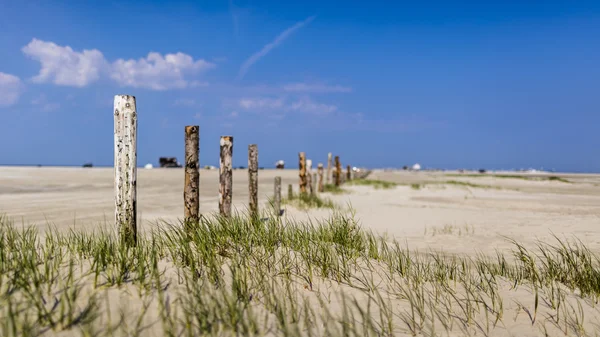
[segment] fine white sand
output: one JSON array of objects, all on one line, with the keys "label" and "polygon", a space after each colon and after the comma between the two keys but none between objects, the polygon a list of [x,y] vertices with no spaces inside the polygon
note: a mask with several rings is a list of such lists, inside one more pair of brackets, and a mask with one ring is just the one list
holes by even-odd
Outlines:
[{"label": "fine white sand", "polygon": [[[365,229],[403,241],[410,248],[421,251],[436,250],[450,254],[471,255],[480,252],[493,255],[496,249],[506,253],[513,247],[507,240],[507,236],[532,247],[538,240],[553,242],[552,235],[569,238],[575,236],[595,252],[600,248],[600,175],[559,175],[570,182],[542,180],[537,181],[520,178],[497,178],[490,176],[460,176],[455,172],[391,172],[375,171],[368,178],[398,183],[398,186],[388,189],[376,189],[371,186],[343,186],[348,193],[323,196],[330,198],[344,210],[351,205],[356,217]],[[43,231],[50,222],[59,229],[75,228],[84,230],[112,224],[114,211],[113,196],[113,172],[111,168],[39,168],[1,167],[0,172],[0,214],[5,214],[17,223],[34,224]],[[183,183],[184,173],[182,169],[139,169],[138,174],[138,193],[139,227],[144,231],[153,227],[158,219],[175,222],[183,216]],[[530,305],[534,297],[527,288],[511,289],[510,283],[500,287],[505,303],[506,318],[502,327],[489,334],[495,336],[544,336],[543,332],[531,324],[514,300]],[[297,191],[298,174],[297,170],[260,170],[259,175],[259,199],[263,207],[273,194],[274,176],[282,176],[282,193],[285,198],[288,184],[292,184]],[[215,212],[218,208],[218,172],[201,170],[200,191],[201,213]],[[247,170],[235,170],[233,204],[240,211],[244,211],[248,199]],[[332,211],[327,209],[302,211],[286,205],[285,216],[301,220],[327,217]],[[587,321],[599,320],[600,314],[595,306],[586,302],[582,307]],[[405,301],[396,299],[394,304],[401,308],[407,307]],[[562,335],[557,328],[551,327],[549,336]],[[349,288],[344,290],[361,297],[361,293]],[[595,331],[586,324],[590,337]],[[458,331],[447,335],[458,336],[464,335]]]},{"label": "fine white sand", "polygon": [[[392,172],[374,171],[368,178],[398,183],[394,189],[375,189],[370,186],[343,186],[350,193],[326,196],[344,208],[351,205],[361,223],[364,227],[406,242],[409,247],[421,250],[442,250],[448,253],[472,253],[478,251],[489,253],[512,246],[506,240],[505,235],[530,245],[537,240],[552,240],[552,235],[575,236],[594,249],[600,247],[600,175],[559,175],[571,182],[469,176],[461,177],[455,172]],[[100,226],[110,226],[114,218],[114,189],[112,168],[74,168],[0,167],[0,211],[20,224],[36,224],[42,232],[49,223],[58,228],[90,229]],[[160,219],[172,222],[179,221],[183,215],[183,169],[138,169],[138,226],[142,231],[151,228]],[[265,207],[273,194],[275,176],[282,176],[282,196],[286,196],[289,183],[297,192],[298,170],[259,170],[259,202]],[[207,213],[218,211],[219,170],[200,170],[200,212]],[[248,200],[248,175],[246,170],[234,170],[233,195],[234,210],[245,211]],[[332,210],[323,209],[306,212],[287,207],[286,215],[301,219],[326,217]],[[466,182],[477,186],[447,184],[448,181]]]}]

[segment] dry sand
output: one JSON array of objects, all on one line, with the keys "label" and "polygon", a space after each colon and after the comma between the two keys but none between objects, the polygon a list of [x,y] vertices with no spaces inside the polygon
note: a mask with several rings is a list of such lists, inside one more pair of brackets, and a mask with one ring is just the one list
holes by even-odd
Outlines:
[{"label": "dry sand", "polygon": [[[392,189],[375,189],[369,186],[346,186],[348,194],[327,196],[342,206],[351,205],[363,226],[406,242],[409,247],[421,250],[433,249],[453,253],[493,252],[497,248],[503,249],[511,246],[503,236],[509,236],[527,244],[540,240],[550,240],[552,234],[578,237],[591,248],[600,248],[600,175],[560,175],[572,183],[486,177],[459,177],[453,172],[391,172],[375,171],[368,177],[402,184]],[[35,224],[43,231],[49,222],[60,228],[88,229],[111,224],[114,214],[112,168],[66,168],[0,167],[0,210],[18,223]],[[143,231],[152,228],[158,218],[175,223],[183,216],[183,181],[184,173],[182,169],[138,169],[138,206],[139,226]],[[259,175],[259,201],[264,207],[273,193],[274,176],[282,176],[282,193],[285,198],[288,184],[292,184],[297,191],[298,174],[297,170],[260,170]],[[218,211],[218,170],[202,170],[200,174],[200,212],[205,213]],[[234,170],[233,195],[234,208],[244,212],[248,199],[247,170]],[[299,219],[326,217],[332,211],[324,210],[299,211],[287,206],[286,215]],[[451,180],[483,185],[479,187],[443,184]],[[412,188],[411,184],[421,184],[421,189]]]},{"label": "dry sand", "polygon": [[[441,250],[447,253],[472,255],[475,251],[493,254],[497,248],[505,252],[512,247],[504,236],[513,238],[527,245],[534,245],[536,240],[551,241],[552,232],[561,237],[576,236],[596,252],[600,246],[600,175],[560,175],[570,182],[481,177],[460,177],[441,172],[392,172],[374,171],[369,178],[399,183],[395,188],[377,190],[370,186],[343,186],[350,193],[326,196],[341,206],[351,205],[363,227],[405,242],[411,248],[421,250]],[[49,221],[61,230],[74,226],[80,229],[88,229],[110,224],[113,217],[113,196],[112,168],[32,168],[0,167],[0,213],[4,213],[18,222],[37,225],[43,232]],[[149,230],[158,219],[176,221],[183,215],[183,169],[139,169],[138,174],[138,204],[141,230]],[[533,296],[527,286],[514,290],[507,284],[500,287],[505,303],[506,318],[502,326],[492,331],[491,336],[543,336],[542,330],[535,328],[514,300],[532,306]],[[259,198],[263,206],[272,195],[274,176],[282,176],[284,197],[289,183],[296,185],[298,179],[296,170],[261,170],[259,174]],[[202,170],[200,188],[201,212],[212,212],[218,209],[218,172]],[[247,203],[247,171],[234,171],[233,205],[241,211]],[[308,212],[286,207],[285,216],[300,219],[327,217],[332,210],[312,210]],[[585,302],[583,308],[588,322],[598,320],[600,314],[592,304]],[[558,329],[550,327],[549,337],[563,335]],[[593,337],[596,328],[586,323],[587,333]],[[406,309],[406,301],[394,300],[394,305]],[[346,287],[345,291],[360,297],[362,293]],[[463,332],[457,331],[443,335],[462,336]],[[467,184],[448,183],[448,181],[459,181]]]}]

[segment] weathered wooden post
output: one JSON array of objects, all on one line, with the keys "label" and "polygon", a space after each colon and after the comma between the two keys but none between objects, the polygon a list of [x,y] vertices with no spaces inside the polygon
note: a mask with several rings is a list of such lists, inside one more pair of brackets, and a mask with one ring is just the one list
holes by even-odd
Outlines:
[{"label": "weathered wooden post", "polygon": [[327,169],[326,184],[330,184],[331,180],[331,175],[332,157],[332,153],[328,153]]},{"label": "weathered wooden post", "polygon": [[293,198],[293,188],[292,184],[288,184],[288,200],[292,200]]},{"label": "weathered wooden post", "polygon": [[116,95],[114,98],[114,178],[115,200],[115,222],[119,229],[121,242],[126,244],[133,245],[137,244],[137,237],[136,200],[137,192],[136,188],[137,170],[137,153],[136,149],[137,143],[137,117],[136,100],[134,96],[126,95]]},{"label": "weathered wooden post", "polygon": [[308,187],[309,193],[311,196],[314,195],[313,183],[312,176],[312,160],[308,159],[306,161],[306,182]]},{"label": "weathered wooden post", "polygon": [[184,223],[188,229],[194,228],[192,226],[198,223],[199,219],[199,126],[185,126],[185,169],[184,192]]},{"label": "weathered wooden post", "polygon": [[346,181],[351,181],[352,179],[351,167],[352,166],[348,165],[347,166]]},{"label": "weathered wooden post", "polygon": [[341,164],[339,158],[339,156],[335,156],[335,186],[340,186],[341,174]]},{"label": "weathered wooden post", "polygon": [[220,174],[219,179],[220,183],[219,204],[219,210],[221,215],[227,217],[231,217],[232,189],[232,164],[233,142],[233,136],[221,136],[220,143]]},{"label": "weathered wooden post", "polygon": [[320,193],[324,192],[323,179],[323,164],[319,162],[317,170],[319,178],[318,183],[318,192]]},{"label": "weathered wooden post", "polygon": [[299,176],[300,180],[299,184],[300,190],[300,194],[305,194],[306,192],[306,187],[307,183],[306,178],[306,162],[305,153],[300,151],[299,156]]},{"label": "weathered wooden post", "polygon": [[249,188],[249,208],[251,217],[254,218],[258,217],[258,150],[256,144],[252,144],[248,146],[248,166]]},{"label": "weathered wooden post", "polygon": [[277,216],[280,216],[281,212],[281,178],[282,177],[279,176],[275,177],[274,192],[274,208]]}]

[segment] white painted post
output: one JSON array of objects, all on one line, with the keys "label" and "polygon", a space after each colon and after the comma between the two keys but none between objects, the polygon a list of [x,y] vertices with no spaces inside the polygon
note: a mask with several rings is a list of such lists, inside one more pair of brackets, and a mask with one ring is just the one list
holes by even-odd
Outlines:
[{"label": "white painted post", "polygon": [[114,98],[114,177],[115,199],[115,222],[118,227],[122,242],[135,245],[137,241],[136,198],[137,156],[136,146],[137,126],[137,119],[136,100],[134,96],[126,95],[116,95]]}]

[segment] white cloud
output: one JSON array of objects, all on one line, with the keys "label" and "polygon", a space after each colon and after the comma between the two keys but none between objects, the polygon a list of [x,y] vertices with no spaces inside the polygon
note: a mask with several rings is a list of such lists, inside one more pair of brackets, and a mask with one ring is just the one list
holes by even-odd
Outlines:
[{"label": "white cloud", "polygon": [[243,63],[239,71],[238,78],[239,79],[243,78],[252,65],[265,56],[273,49],[284,41],[295,32],[307,24],[314,20],[315,16],[311,16],[303,21],[297,23],[293,26],[287,29],[281,33],[271,42],[264,46],[261,50],[254,54]]},{"label": "white cloud", "polygon": [[112,63],[105,59],[102,53],[98,49],[75,51],[69,46],[60,46],[52,42],[42,41],[34,38],[29,44],[22,48],[23,53],[42,64],[38,75],[31,79],[36,83],[53,83],[59,85],[79,87],[84,87],[98,80],[104,76],[110,78],[122,86],[157,90],[178,89],[208,85],[207,83],[194,80],[190,82],[184,77],[213,68],[215,65],[202,59],[195,60],[189,55],[180,52],[163,55],[155,52],[150,52],[147,57],[136,60],[132,59],[118,59]]},{"label": "white cloud", "polygon": [[253,109],[258,110],[273,109],[282,108],[284,104],[283,98],[274,99],[268,98],[244,98],[239,101],[239,106],[244,109],[249,110]]},{"label": "white cloud", "polygon": [[352,92],[352,88],[338,85],[330,86],[331,85],[318,84],[296,83],[292,83],[284,86],[284,90],[290,92],[300,92],[323,93],[347,93]]},{"label": "white cloud", "polygon": [[95,49],[77,52],[68,46],[63,47],[51,42],[42,41],[34,38],[29,44],[22,48],[22,52],[41,63],[41,68],[39,74],[31,79],[36,83],[42,83],[51,82],[58,85],[83,87],[99,79],[101,73],[107,65],[102,53]]},{"label": "white cloud", "polygon": [[130,60],[119,59],[112,64],[110,77],[121,85],[126,86],[145,88],[156,90],[176,89],[180,89],[188,87],[189,83],[184,77],[184,73],[194,73],[210,69],[215,65],[201,59],[196,61],[190,56],[181,52],[174,54],[167,54],[163,57],[160,53],[150,52],[146,58],[141,58],[137,60],[130,59]]},{"label": "white cloud", "polygon": [[23,90],[23,84],[19,77],[13,75],[0,72],[0,107],[6,107],[15,104],[18,100]]}]

